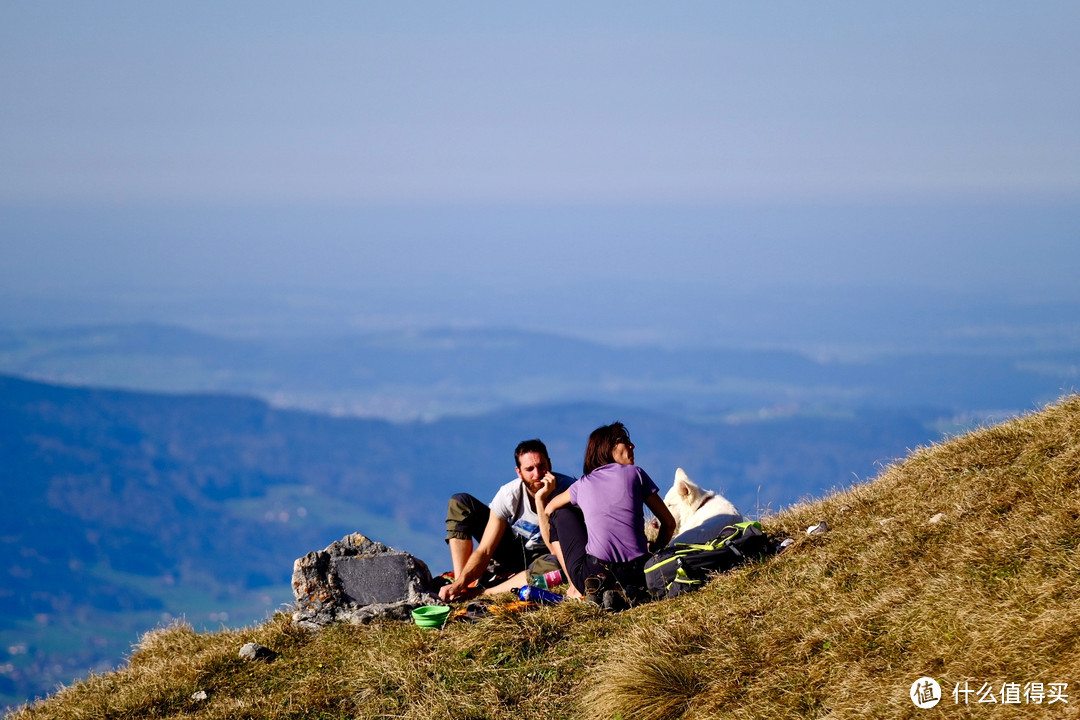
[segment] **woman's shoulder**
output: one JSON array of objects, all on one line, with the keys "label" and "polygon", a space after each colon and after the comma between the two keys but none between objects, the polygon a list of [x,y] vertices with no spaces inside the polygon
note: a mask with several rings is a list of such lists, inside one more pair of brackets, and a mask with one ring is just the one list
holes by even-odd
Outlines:
[{"label": "woman's shoulder", "polygon": [[640,467],[636,465],[625,465],[613,462],[596,468],[592,473],[584,477],[599,476],[603,477],[620,476],[628,477],[632,476],[636,477],[642,475],[647,476],[647,473]]}]

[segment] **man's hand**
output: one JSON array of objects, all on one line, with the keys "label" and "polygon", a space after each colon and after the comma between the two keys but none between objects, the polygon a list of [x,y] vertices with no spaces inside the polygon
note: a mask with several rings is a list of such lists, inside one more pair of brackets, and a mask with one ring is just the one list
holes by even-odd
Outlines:
[{"label": "man's hand", "polygon": [[471,588],[462,586],[459,582],[456,581],[444,586],[439,589],[439,599],[445,601],[450,601],[469,598],[481,593],[482,589],[478,587]]},{"label": "man's hand", "polygon": [[535,496],[538,502],[545,505],[556,489],[556,480],[554,474],[548,471],[541,480],[541,488],[537,490]]},{"label": "man's hand", "polygon": [[439,590],[439,598],[443,601],[450,601],[456,598],[459,590],[455,587],[456,583],[452,583],[442,586]]}]

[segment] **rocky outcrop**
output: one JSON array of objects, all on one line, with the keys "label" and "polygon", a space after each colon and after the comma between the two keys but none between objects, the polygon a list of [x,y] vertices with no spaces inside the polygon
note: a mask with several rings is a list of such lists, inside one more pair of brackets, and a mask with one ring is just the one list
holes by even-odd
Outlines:
[{"label": "rocky outcrop", "polygon": [[319,551],[310,553],[294,562],[293,583],[296,610],[293,615],[294,622],[305,627],[316,629],[332,622],[365,623],[377,618],[409,619],[411,611],[418,606],[437,603],[437,596],[431,591],[432,581],[430,571],[423,561],[410,554],[386,546],[355,532]]}]

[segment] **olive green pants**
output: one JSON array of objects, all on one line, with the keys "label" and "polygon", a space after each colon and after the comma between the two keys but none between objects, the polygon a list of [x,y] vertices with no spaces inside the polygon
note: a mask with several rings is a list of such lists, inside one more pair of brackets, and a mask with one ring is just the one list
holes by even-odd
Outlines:
[{"label": "olive green pants", "polygon": [[[492,571],[500,576],[525,570],[529,571],[530,580],[537,576],[560,568],[556,556],[547,553],[546,549],[530,550],[525,547],[524,541],[511,531],[504,533],[491,559],[495,566]],[[490,517],[490,510],[487,504],[468,493],[457,493],[449,499],[446,524],[447,530],[446,539],[470,539],[476,542],[480,542]]]}]

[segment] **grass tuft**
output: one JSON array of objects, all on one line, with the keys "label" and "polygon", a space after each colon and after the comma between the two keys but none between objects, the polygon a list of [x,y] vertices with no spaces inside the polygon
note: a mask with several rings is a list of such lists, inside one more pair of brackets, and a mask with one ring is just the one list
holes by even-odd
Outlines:
[{"label": "grass tuft", "polygon": [[[615,717],[634,718],[638,720],[663,720],[681,717],[708,684],[708,677],[688,656],[691,647],[679,640],[670,628],[641,628],[626,639],[626,649],[620,653],[618,644],[611,648],[612,660],[599,668],[593,677],[593,683],[585,695],[584,704],[588,711],[587,717],[607,720]],[[649,652],[640,652],[643,645],[649,648]]]}]

